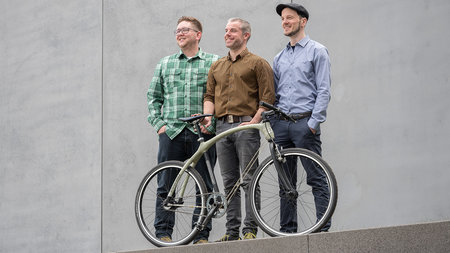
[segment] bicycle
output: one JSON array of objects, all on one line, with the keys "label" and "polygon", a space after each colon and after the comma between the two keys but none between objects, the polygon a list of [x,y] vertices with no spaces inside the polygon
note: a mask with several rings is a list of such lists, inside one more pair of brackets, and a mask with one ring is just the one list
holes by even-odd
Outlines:
[{"label": "bicycle", "polygon": [[[250,186],[251,206],[254,217],[259,227],[270,236],[284,236],[308,234],[319,231],[330,219],[335,209],[337,201],[337,183],[330,166],[318,155],[306,149],[296,148],[281,149],[274,141],[274,134],[269,121],[271,116],[279,116],[286,120],[294,121],[291,117],[272,105],[262,102],[260,104],[271,110],[262,113],[262,121],[257,124],[244,125],[233,128],[219,134],[205,142],[200,131],[200,123],[204,117],[213,115],[204,114],[180,119],[193,125],[199,137],[200,146],[194,155],[185,162],[177,161],[167,161],[159,164],[149,171],[142,181],[137,191],[135,203],[135,213],[138,225],[144,236],[153,244],[160,247],[183,245],[190,243],[212,218],[221,218],[226,212],[227,204],[233,196],[233,190],[227,197],[220,192],[217,182],[206,151],[215,143],[221,139],[233,133],[250,129],[258,129],[267,141],[270,147],[270,156],[263,160],[254,173]],[[164,209],[174,218],[175,222],[172,229],[172,237],[170,242],[162,240],[155,235],[155,214],[156,208]],[[328,190],[328,198],[324,213],[318,214],[312,187],[307,183],[307,179],[317,172],[324,177],[324,181],[326,185],[323,189]],[[213,192],[207,192],[205,184],[202,178],[194,168],[202,156],[205,156],[206,162],[213,186]],[[280,225],[280,207],[284,202],[284,209],[292,210],[296,215],[294,228],[290,230]],[[165,173],[175,173],[176,179],[172,182],[164,182],[168,194],[159,196],[156,191],[158,187],[158,179]],[[288,174],[290,168],[294,168],[296,175]],[[260,190],[260,196],[256,195],[258,186]],[[239,188],[240,182],[238,181],[235,188]]]}]

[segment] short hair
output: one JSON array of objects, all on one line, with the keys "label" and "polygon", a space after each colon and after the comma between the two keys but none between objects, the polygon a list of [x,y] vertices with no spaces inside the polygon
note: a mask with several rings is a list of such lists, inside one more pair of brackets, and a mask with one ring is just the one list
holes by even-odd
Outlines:
[{"label": "short hair", "polygon": [[197,19],[193,17],[185,16],[183,16],[178,19],[177,25],[182,22],[184,21],[189,22],[199,31],[202,32],[202,26],[201,22]]},{"label": "short hair", "polygon": [[250,39],[251,35],[251,26],[249,22],[241,18],[236,17],[234,18],[230,18],[228,21],[228,23],[233,22],[239,22],[241,24],[240,27],[243,33],[249,33],[250,36],[249,37],[247,41]]}]

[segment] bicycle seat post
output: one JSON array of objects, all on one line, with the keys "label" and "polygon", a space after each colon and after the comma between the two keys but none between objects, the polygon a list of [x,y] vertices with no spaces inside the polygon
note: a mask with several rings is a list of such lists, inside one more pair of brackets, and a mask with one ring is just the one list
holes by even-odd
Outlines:
[{"label": "bicycle seat post", "polygon": [[[208,153],[209,152],[204,152],[203,155],[205,159],[205,163],[206,163],[210,178],[212,182],[214,191],[217,192],[219,191],[218,185],[216,179],[214,175],[213,168],[211,163],[211,159]],[[199,138],[198,137],[198,141],[201,145],[201,143],[205,142],[205,140],[202,134],[200,126],[200,120],[195,120],[197,121],[193,121],[192,124],[194,127]]]},{"label": "bicycle seat post", "polygon": [[199,124],[200,124],[199,121],[195,121],[194,123],[193,121],[193,125],[196,132],[199,138],[198,137],[198,142],[200,143],[204,142],[204,138],[201,132],[201,130]]}]

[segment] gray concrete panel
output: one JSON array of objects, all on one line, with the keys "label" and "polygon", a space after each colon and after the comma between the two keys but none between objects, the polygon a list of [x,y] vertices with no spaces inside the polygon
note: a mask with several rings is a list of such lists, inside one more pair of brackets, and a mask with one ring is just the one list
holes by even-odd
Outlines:
[{"label": "gray concrete panel", "polygon": [[397,225],[431,221],[448,220],[450,216],[450,204],[447,191],[450,162],[448,151],[450,147],[447,136],[450,122],[447,111],[449,106],[450,82],[448,71],[450,67],[450,51],[447,46],[450,42],[450,30],[446,28],[450,18],[447,14],[450,9],[449,1],[348,1],[340,4],[336,13],[326,8],[316,10],[332,17],[316,20],[321,24],[314,31],[330,50],[333,75],[333,93],[328,120],[324,126],[324,155],[334,169],[339,184],[340,196],[334,220],[334,230],[339,230]]},{"label": "gray concrete panel", "polygon": [[0,1],[0,74],[1,78],[0,109],[0,252],[99,252],[101,248],[101,54],[102,33],[101,28],[101,1],[52,1]]},{"label": "gray concrete panel", "polygon": [[[332,64],[332,95],[327,122],[323,124],[322,135],[324,156],[333,168],[338,180],[340,197],[333,221],[333,231],[407,224],[450,219],[450,202],[446,201],[450,164],[448,134],[450,123],[446,113],[450,91],[448,70],[450,66],[449,57],[450,32],[446,27],[449,21],[450,2],[442,0],[434,1],[370,1],[305,1],[301,2],[311,11],[306,33],[329,48]],[[200,45],[206,51],[224,55],[228,52],[222,39],[227,18],[238,16],[248,19],[254,28],[248,46],[250,50],[264,57],[271,63],[273,58],[289,41],[282,34],[279,16],[273,10],[279,1],[209,1],[196,1],[162,2],[146,1],[106,1],[104,46],[105,58],[105,113],[104,242],[105,250],[122,250],[153,246],[143,238],[135,223],[133,206],[135,192],[141,178],[156,161],[157,137],[154,130],[146,121],[147,112],[145,94],[156,64],[160,58],[178,51],[172,32],[180,15],[190,15],[197,17],[204,23],[204,33]],[[216,239],[223,234],[223,223],[218,222],[211,239]]]}]

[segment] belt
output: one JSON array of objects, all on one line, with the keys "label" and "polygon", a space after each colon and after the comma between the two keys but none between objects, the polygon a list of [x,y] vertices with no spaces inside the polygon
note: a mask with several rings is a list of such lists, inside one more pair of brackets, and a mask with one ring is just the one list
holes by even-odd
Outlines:
[{"label": "belt", "polygon": [[243,122],[247,122],[251,121],[252,117],[250,116],[240,116],[230,115],[226,115],[224,116],[219,118],[218,120],[228,123],[232,124],[233,123]]},{"label": "belt", "polygon": [[298,120],[309,117],[313,114],[311,112],[307,112],[305,113],[298,113],[290,114],[289,116],[293,118],[294,120]]}]

